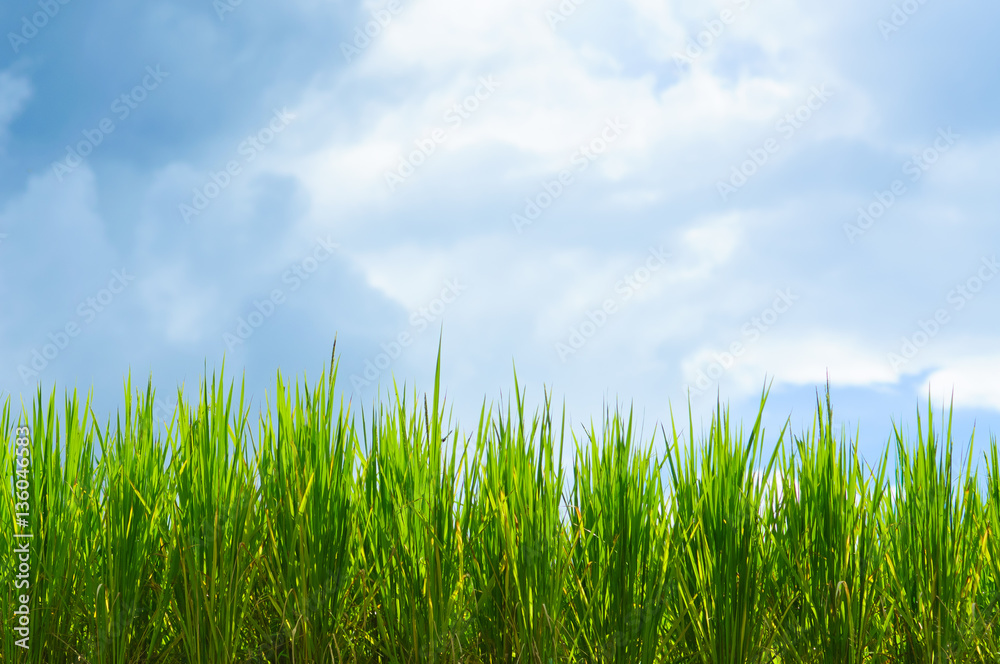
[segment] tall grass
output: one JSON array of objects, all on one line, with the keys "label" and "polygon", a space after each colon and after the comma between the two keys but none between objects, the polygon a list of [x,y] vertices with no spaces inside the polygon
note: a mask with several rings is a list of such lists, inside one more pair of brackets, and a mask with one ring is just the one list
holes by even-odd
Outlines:
[{"label": "tall grass", "polygon": [[[597,423],[574,429],[545,393],[543,405],[531,414],[517,379],[510,400],[484,405],[473,429],[464,430],[449,416],[438,374],[430,395],[395,388],[370,408],[354,409],[337,386],[335,358],[315,382],[276,380],[276,391],[255,416],[242,386],[207,375],[192,401],[183,397],[164,429],[154,420],[154,391],[125,382],[125,400],[116,416],[102,423],[77,395],[36,394],[27,405],[0,404],[0,464],[7,478],[0,501],[0,600],[3,610],[0,662],[186,663],[293,662],[552,664],[607,662],[733,664],[737,663],[997,662],[1000,607],[1000,451],[995,437],[985,446],[982,476],[973,467],[973,446],[959,464],[948,420],[918,413],[914,438],[898,426],[886,451],[870,464],[860,457],[857,439],[835,430],[828,389],[809,431],[766,436],[762,425],[767,391],[749,428],[736,424],[719,403],[704,433],[696,433],[690,408],[682,436],[673,418],[654,434],[639,433],[630,410],[608,409]],[[15,646],[11,617],[18,603],[13,534],[14,427],[31,427],[31,639],[28,651]]]},{"label": "tall grass", "polygon": [[394,404],[379,407],[367,422],[365,446],[369,451],[361,472],[362,528],[361,564],[369,571],[365,580],[374,601],[367,626],[373,644],[368,656],[386,662],[430,662],[457,661],[464,647],[463,640],[465,578],[464,551],[469,505],[459,502],[464,451],[453,432],[443,438],[439,381],[436,377],[432,402],[410,408],[397,390]]},{"label": "tall grass", "polygon": [[297,661],[341,661],[343,652],[356,646],[337,626],[360,618],[357,607],[362,606],[356,562],[359,538],[357,472],[359,455],[349,407],[335,401],[336,364],[332,364],[329,373],[321,376],[315,388],[295,386],[294,392],[277,376],[276,421],[269,412],[262,424],[261,449],[255,458],[261,481],[260,494],[266,530],[261,557],[263,583],[274,591],[266,596],[266,609],[276,620],[272,620],[264,649],[273,660],[286,651]]},{"label": "tall grass", "polygon": [[565,592],[570,581],[569,537],[560,514],[566,476],[561,464],[565,426],[559,426],[558,449],[548,400],[543,413],[526,421],[523,405],[523,394],[515,382],[516,408],[481,416],[476,438],[475,453],[466,476],[467,491],[463,499],[468,508],[468,605],[472,614],[470,657],[494,663],[562,661],[565,656],[568,605]]},{"label": "tall grass", "polygon": [[911,450],[899,427],[895,428],[897,459],[895,494],[888,503],[884,519],[888,569],[898,627],[894,644],[899,655],[910,661],[928,664],[965,659],[976,641],[972,637],[977,625],[975,602],[981,578],[981,560],[986,551],[987,531],[983,529],[982,505],[970,453],[965,467],[955,471],[950,417],[940,433],[934,429],[933,413],[929,403],[926,429],[918,413],[917,446]]},{"label": "tall grass", "polygon": [[103,455],[98,464],[96,484],[100,488],[93,574],[89,585],[98,584],[87,596],[94,599],[91,647],[96,661],[119,662],[148,661],[154,659],[168,629],[164,619],[169,593],[163,593],[166,521],[171,501],[170,477],[167,472],[165,446],[158,444],[152,412],[153,394],[151,389],[132,398],[132,384],[127,380],[124,407],[113,427],[94,428]]},{"label": "tall grass", "polygon": [[767,516],[764,508],[776,456],[784,434],[784,429],[770,458],[765,460],[762,421],[765,393],[752,429],[745,437],[742,427],[732,426],[728,412],[718,406],[705,441],[699,446],[694,435],[693,419],[689,416],[689,441],[684,447],[673,429],[673,454],[668,456],[674,495],[675,515],[673,536],[677,549],[676,595],[685,609],[682,619],[686,651],[703,664],[754,664],[772,659],[772,643],[777,635],[778,623],[786,609],[775,602],[773,571],[778,542],[767,534]]},{"label": "tall grass", "polygon": [[834,432],[832,407],[828,390],[825,404],[817,397],[817,409],[812,431],[795,438],[790,455],[783,450],[780,465],[780,492],[777,498],[772,536],[781,543],[775,576],[785,581],[777,592],[782,602],[791,602],[791,608],[782,622],[786,656],[793,661],[818,661],[826,663],[860,664],[876,657],[884,648],[889,617],[886,602],[892,595],[883,573],[885,553],[878,531],[886,492],[887,453],[873,468],[865,466],[859,456],[856,442]]},{"label": "tall grass", "polygon": [[669,505],[665,497],[661,463],[652,458],[652,444],[637,446],[631,413],[625,419],[618,413],[607,413],[600,432],[592,424],[582,444],[577,445],[572,494],[572,527],[576,537],[572,551],[575,581],[570,595],[573,599],[577,650],[583,660],[589,662],[624,661],[648,664],[657,661],[662,654],[664,638],[664,616],[667,612],[671,551]]}]

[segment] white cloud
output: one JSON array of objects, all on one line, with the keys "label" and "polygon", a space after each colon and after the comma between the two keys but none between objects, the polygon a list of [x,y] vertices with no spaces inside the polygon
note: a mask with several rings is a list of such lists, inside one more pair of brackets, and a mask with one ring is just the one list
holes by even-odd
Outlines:
[{"label": "white cloud", "polygon": [[945,366],[933,372],[926,380],[918,391],[918,397],[925,397],[930,389],[934,399],[949,398],[954,390],[954,399],[956,407],[981,408],[1000,410],[1000,389],[998,389],[998,376],[1000,376],[1000,354],[983,353],[975,356],[960,356],[949,359]]},{"label": "white cloud", "polygon": [[[381,208],[391,198],[383,175],[432,128],[441,127],[444,110],[472,92],[479,76],[491,75],[502,85],[463,126],[449,133],[448,140],[430,160],[467,163],[467,186],[494,184],[507,178],[545,178],[565,167],[572,152],[599,132],[606,119],[620,116],[630,127],[596,167],[603,177],[617,181],[654,179],[661,194],[687,192],[692,185],[719,177],[719,155],[742,154],[747,134],[773,133],[774,118],[804,101],[810,86],[836,80],[829,65],[805,75],[797,69],[743,76],[731,81],[709,68],[697,67],[664,90],[658,90],[652,71],[613,74],[594,57],[600,51],[591,43],[576,45],[550,29],[544,20],[544,9],[527,2],[469,5],[449,0],[420,0],[408,5],[332,88],[315,87],[300,105],[302,134],[315,137],[287,167],[305,183],[312,197],[314,223],[325,223],[334,210],[362,212],[367,207]],[[348,130],[341,119],[331,133],[331,117],[337,117],[345,92],[392,85],[392,100],[367,100],[363,121]],[[827,108],[822,137],[856,134],[862,124],[857,109],[864,100],[845,86],[837,92],[850,101],[843,112]],[[514,150],[518,156],[505,174],[486,170],[482,158],[485,150]],[[676,38],[677,23],[665,15],[655,28]],[[806,49],[801,30],[795,33],[793,49]],[[425,179],[432,168],[424,165],[413,178]],[[653,10],[641,4],[642,13]]]},{"label": "white cloud", "polygon": [[8,128],[10,124],[23,110],[32,93],[31,85],[28,79],[11,74],[10,71],[0,71],[0,149],[8,136]]},{"label": "white cloud", "polygon": [[[689,379],[731,341],[739,341],[741,326],[771,301],[775,287],[806,287],[824,263],[810,255],[788,256],[787,266],[760,263],[787,248],[823,210],[817,200],[842,200],[847,218],[852,205],[842,190],[815,200],[809,191],[787,190],[788,199],[797,199],[794,215],[782,202],[743,207],[744,193],[725,212],[699,206],[662,220],[662,224],[634,222],[647,209],[713,189],[713,183],[775,132],[775,120],[807,101],[812,87],[827,84],[833,97],[766,168],[775,173],[781,162],[830,143],[905,153],[874,133],[880,110],[858,84],[845,76],[833,38],[848,20],[840,9],[807,10],[790,2],[750,3],[696,64],[682,73],[671,56],[731,2],[661,4],[631,0],[626,7],[639,34],[640,49],[658,63],[637,65],[605,40],[582,38],[569,22],[553,32],[543,15],[554,3],[461,4],[455,0],[413,0],[333,84],[315,84],[299,107],[301,142],[280,167],[297,176],[311,194],[310,226],[348,225],[366,249],[347,253],[369,285],[407,312],[427,304],[447,278],[460,277],[470,294],[448,312],[455,353],[484,341],[484,334],[515,335],[545,353],[639,261],[646,246],[667,237],[674,262],[643,290],[587,350],[593,360],[628,366],[622,373],[639,376],[650,359],[682,375],[663,376],[662,381]],[[599,212],[578,217],[562,236],[538,235],[541,245],[478,220],[451,225],[447,237],[431,230],[423,239],[383,237],[377,225],[412,211],[399,205],[411,191],[428,198],[417,200],[419,219],[448,203],[427,192],[491,195],[551,178],[608,117],[619,117],[630,127],[587,175],[588,185],[567,193],[627,217],[633,249],[593,241],[595,228],[618,232]],[[812,321],[783,321],[753,344],[721,381],[734,396],[756,394],[765,375],[791,387],[823,384],[828,372],[833,385],[878,388],[899,383],[869,322],[847,317],[850,333]],[[433,128],[442,127],[444,110],[470,93],[483,75],[493,76],[501,86],[395,194],[388,191],[383,174]],[[828,288],[856,290],[859,304],[887,296],[865,292],[849,274],[821,280],[810,297],[821,299]],[[600,22],[603,9],[595,5],[570,18],[586,30]],[[953,351],[942,346],[922,357],[920,367],[944,366]],[[967,157],[962,167],[982,178],[990,153]],[[828,249],[830,264],[851,263],[846,244]],[[529,190],[513,195],[500,219],[515,211]],[[928,203],[926,192],[907,196],[906,207]],[[350,115],[342,111],[344,98],[361,99]],[[788,316],[814,316],[819,307],[804,307]],[[778,249],[756,256],[769,237]],[[942,169],[935,179],[948,182],[952,171]]]},{"label": "white cloud", "polygon": [[467,253],[439,248],[426,248],[410,245],[403,245],[376,252],[359,252],[350,257],[364,276],[368,285],[408,311],[423,305],[440,290],[444,281],[465,271],[468,266]]},{"label": "white cloud", "polygon": [[805,386],[824,384],[828,374],[832,386],[867,386],[893,383],[897,377],[886,361],[884,354],[870,347],[861,339],[846,335],[837,335],[831,332],[804,333],[792,326],[783,331],[779,326],[771,333],[764,333],[758,343],[749,345],[746,356],[739,361],[733,370],[734,381],[744,394],[758,390],[764,373],[774,377],[776,384],[787,384]]}]

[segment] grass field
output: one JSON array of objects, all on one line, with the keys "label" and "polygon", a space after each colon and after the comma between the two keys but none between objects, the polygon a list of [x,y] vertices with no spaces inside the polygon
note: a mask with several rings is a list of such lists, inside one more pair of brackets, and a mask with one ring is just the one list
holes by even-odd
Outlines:
[{"label": "grass field", "polygon": [[[629,412],[607,412],[597,425],[576,429],[547,403],[538,413],[527,413],[517,386],[510,403],[484,408],[474,428],[462,429],[447,418],[438,380],[427,396],[399,393],[370,409],[354,413],[336,389],[334,364],[314,385],[278,383],[264,415],[252,415],[242,392],[220,378],[207,378],[196,401],[181,399],[165,432],[153,416],[153,393],[127,383],[125,405],[115,419],[101,423],[75,395],[38,397],[21,412],[8,402],[0,415],[0,464],[8,479],[0,503],[0,600],[3,605],[1,662],[187,663],[274,662],[494,662],[735,663],[752,662],[995,662],[1000,660],[1000,452],[991,437],[979,472],[960,463],[948,421],[919,415],[916,439],[898,432],[874,468],[860,463],[855,442],[833,428],[829,397],[818,399],[814,424],[808,432],[769,432],[766,441],[758,421],[740,426],[719,406],[708,428],[697,436],[689,414],[641,440]],[[29,582],[27,650],[20,646],[19,579]],[[28,424],[30,443],[18,443],[18,424]],[[17,552],[30,545],[27,578]]]}]

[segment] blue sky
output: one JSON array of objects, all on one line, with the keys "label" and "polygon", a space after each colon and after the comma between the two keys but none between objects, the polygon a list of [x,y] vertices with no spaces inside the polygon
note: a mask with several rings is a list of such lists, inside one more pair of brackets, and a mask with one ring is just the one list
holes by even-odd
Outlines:
[{"label": "blue sky", "polygon": [[94,389],[99,412],[114,412],[125,373],[152,379],[168,407],[179,384],[194,387],[206,367],[243,375],[259,403],[279,367],[286,374],[317,376],[337,335],[344,393],[366,404],[392,379],[428,389],[443,325],[443,382],[461,418],[512,389],[514,365],[533,402],[547,386],[578,423],[600,414],[603,402],[633,403],[649,427],[691,402],[696,420],[707,417],[718,393],[740,417],[748,417],[765,381],[773,381],[767,422],[801,429],[810,420],[817,390],[829,376],[836,413],[872,453],[882,449],[894,421],[912,426],[930,391],[937,409],[954,393],[958,433],[1000,431],[998,226],[1000,187],[998,6],[961,1],[847,2],[817,7],[782,1],[684,2],[567,0],[466,3],[448,0],[236,2],[223,0],[82,3],[78,0],[8,1],[0,14],[0,395],[31,395],[38,385]]}]

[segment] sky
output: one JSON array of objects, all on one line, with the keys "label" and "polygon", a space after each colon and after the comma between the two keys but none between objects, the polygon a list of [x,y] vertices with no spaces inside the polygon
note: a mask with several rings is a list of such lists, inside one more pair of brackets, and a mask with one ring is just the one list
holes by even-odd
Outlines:
[{"label": "sky", "polygon": [[769,385],[765,422],[772,440],[786,421],[796,433],[810,424],[818,393],[829,380],[836,421],[859,435],[863,452],[878,455],[897,425],[913,431],[930,398],[937,415],[953,400],[956,438],[966,445],[974,426],[980,446],[1000,429],[1000,251],[1000,158],[998,4],[961,1],[798,3],[786,1],[392,0],[388,2],[205,0],[85,3],[78,0],[6,0],[0,11],[0,399],[29,400],[38,388],[93,390],[95,411],[106,417],[122,404],[124,377],[153,382],[163,408],[172,409],[179,388],[192,392],[207,369],[243,381],[257,405],[273,394],[275,375],[318,378],[336,341],[340,389],[351,402],[369,407],[394,384],[429,391],[440,339],[443,387],[458,419],[471,427],[481,405],[509,397],[516,378],[533,405],[550,395],[576,425],[599,419],[606,404],[633,408],[649,435],[661,423],[707,422],[718,399],[748,422]]}]

